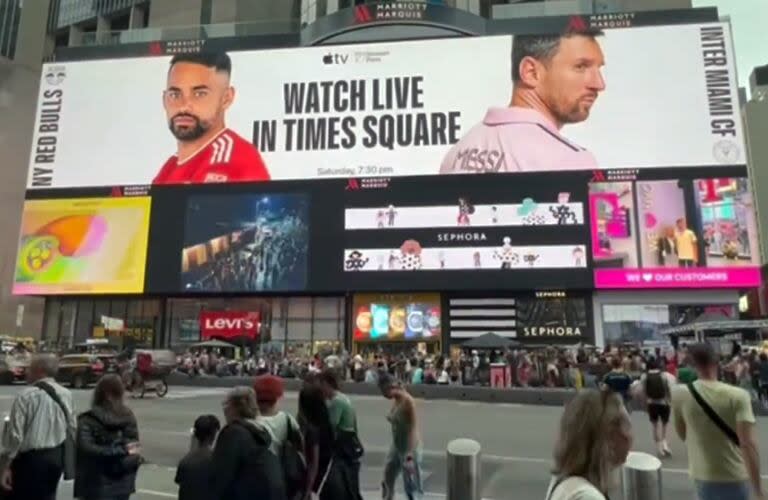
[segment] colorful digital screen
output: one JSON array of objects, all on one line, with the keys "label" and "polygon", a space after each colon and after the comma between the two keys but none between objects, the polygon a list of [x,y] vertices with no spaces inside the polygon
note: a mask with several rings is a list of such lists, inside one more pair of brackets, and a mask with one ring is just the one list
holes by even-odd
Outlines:
[{"label": "colorful digital screen", "polygon": [[742,288],[760,286],[757,228],[752,196],[747,178],[708,178],[683,180],[675,179],[592,183],[590,187],[590,214],[596,288]]},{"label": "colorful digital screen", "polygon": [[390,307],[385,304],[372,304],[371,308],[373,323],[371,334],[371,339],[375,339],[388,336],[389,330],[389,317]]},{"label": "colorful digital screen", "polygon": [[102,294],[143,292],[151,201],[149,197],[123,197],[119,198],[86,198],[51,200],[29,200],[24,203],[20,242],[16,263],[13,293],[18,295],[41,294]]},{"label": "colorful digital screen", "polygon": [[426,316],[424,307],[418,304],[410,304],[407,306],[406,319],[406,324],[405,337],[409,339],[417,339],[423,336],[423,334],[426,330],[425,325]]},{"label": "colorful digital screen", "polygon": [[[571,192],[552,189],[544,199],[527,195],[519,196],[506,192],[502,194],[506,199],[483,193],[487,201],[476,202],[467,194],[460,194],[452,199],[444,195],[442,200],[426,204],[422,192],[400,188],[402,192],[391,194],[402,196],[403,191],[412,196],[408,205],[395,204],[393,200],[377,206],[346,208],[345,213],[345,229],[348,241],[343,256],[344,272],[456,271],[540,269],[573,269],[586,268],[585,254],[587,250],[580,237],[555,242],[541,235],[561,226],[585,226],[584,202],[572,199]],[[511,236],[523,232],[529,233],[526,244],[522,244]],[[549,243],[529,244],[539,238]],[[389,246],[380,245],[382,241],[392,242]],[[350,248],[352,240],[359,245]]]},{"label": "colorful digital screen", "polygon": [[389,295],[359,294],[355,296],[353,308],[355,312],[354,325],[354,339],[358,341],[383,341],[422,340],[432,338],[439,339],[441,330],[440,297],[436,294],[397,294]]}]

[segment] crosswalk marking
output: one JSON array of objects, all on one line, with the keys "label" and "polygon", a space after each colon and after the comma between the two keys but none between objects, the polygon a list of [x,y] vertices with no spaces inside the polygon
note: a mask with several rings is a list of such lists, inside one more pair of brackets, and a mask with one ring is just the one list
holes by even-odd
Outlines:
[{"label": "crosswalk marking", "polygon": [[186,399],[192,399],[200,397],[219,396],[219,395],[223,396],[227,392],[228,388],[206,388],[202,389],[175,391],[170,388],[168,393],[165,397],[165,399],[177,400]]}]

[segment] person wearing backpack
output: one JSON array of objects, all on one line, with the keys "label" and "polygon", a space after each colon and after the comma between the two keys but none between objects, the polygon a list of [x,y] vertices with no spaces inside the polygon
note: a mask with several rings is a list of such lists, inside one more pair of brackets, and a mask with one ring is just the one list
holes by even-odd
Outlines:
[{"label": "person wearing backpack", "polygon": [[612,370],[607,373],[603,378],[602,383],[602,388],[610,391],[619,394],[627,407],[628,411],[631,411],[630,403],[630,391],[632,383],[632,379],[624,370],[622,360],[617,354],[611,360]]},{"label": "person wearing backpack", "polygon": [[254,385],[260,415],[256,419],[256,424],[269,432],[271,439],[270,451],[278,457],[282,466],[285,483],[287,498],[293,500],[301,497],[306,489],[308,474],[304,451],[303,437],[298,423],[293,416],[278,409],[278,401],[284,396],[283,380],[273,375],[262,375],[255,378]]},{"label": "person wearing backpack", "polygon": [[227,424],[218,435],[212,458],[212,481],[209,499],[214,500],[287,500],[280,460],[270,451],[271,439],[270,433],[255,422],[259,412],[255,393],[251,387],[235,387],[228,394],[223,404],[223,409]]},{"label": "person wearing backpack", "polygon": [[633,384],[632,392],[639,400],[644,401],[652,427],[653,436],[659,457],[670,457],[671,453],[666,438],[671,409],[671,389],[676,383],[675,377],[668,373],[660,371],[660,365],[657,359],[649,359],[647,363],[647,371]]}]

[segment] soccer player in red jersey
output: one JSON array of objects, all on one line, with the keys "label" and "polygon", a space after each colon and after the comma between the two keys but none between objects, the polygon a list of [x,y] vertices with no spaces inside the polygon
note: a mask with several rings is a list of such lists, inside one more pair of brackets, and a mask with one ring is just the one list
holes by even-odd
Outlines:
[{"label": "soccer player in red jersey", "polygon": [[162,95],[171,133],[176,137],[178,146],[177,153],[170,157],[153,180],[153,184],[180,184],[265,181],[271,179],[258,151],[251,143],[225,126],[225,113],[234,101],[235,89],[230,85],[231,61],[226,53],[202,52],[175,55],[171,61],[167,79],[167,87]]}]

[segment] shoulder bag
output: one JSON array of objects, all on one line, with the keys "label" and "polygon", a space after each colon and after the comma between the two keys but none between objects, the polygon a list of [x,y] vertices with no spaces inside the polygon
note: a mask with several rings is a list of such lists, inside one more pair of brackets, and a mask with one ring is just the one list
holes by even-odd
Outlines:
[{"label": "shoulder bag", "polygon": [[703,398],[691,382],[686,385],[695,400],[709,418],[726,436],[730,441],[738,447],[740,446],[740,441],[737,434],[715,411]]},{"label": "shoulder bag", "polygon": [[320,496],[327,481],[332,467],[333,467],[333,457],[329,462],[325,472],[323,478],[320,483],[316,492],[311,492],[309,500],[320,500]]},{"label": "shoulder bag", "polygon": [[65,480],[70,480],[75,477],[76,447],[75,437],[71,427],[69,424],[73,418],[53,387],[44,382],[39,382],[34,386],[43,391],[57,404],[64,414],[66,422],[66,436],[63,445],[63,475]]},{"label": "shoulder bag", "polygon": [[303,492],[306,486],[307,478],[307,466],[302,447],[302,438],[298,429],[294,426],[292,418],[286,413],[282,413],[286,419],[287,433],[283,446],[281,458],[284,477],[289,498],[293,498],[298,492]]}]

